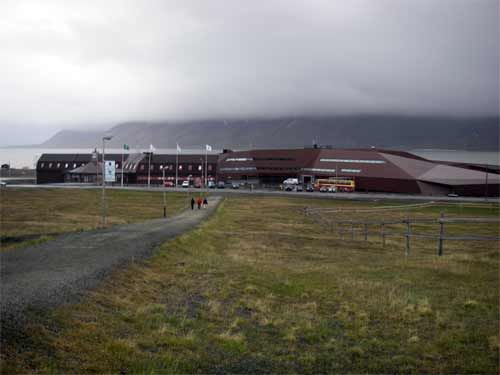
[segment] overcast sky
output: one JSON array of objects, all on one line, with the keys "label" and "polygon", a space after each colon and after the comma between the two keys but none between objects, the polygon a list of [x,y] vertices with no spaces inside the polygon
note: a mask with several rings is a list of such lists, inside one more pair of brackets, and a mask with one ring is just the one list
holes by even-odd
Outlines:
[{"label": "overcast sky", "polygon": [[302,0],[188,1],[40,0],[1,0],[0,5],[0,129],[3,139],[0,144],[37,142],[45,139],[61,128],[85,128],[108,127],[120,121],[210,117],[227,117],[274,116],[300,114],[390,113],[457,115],[498,115],[499,88],[499,0]]}]

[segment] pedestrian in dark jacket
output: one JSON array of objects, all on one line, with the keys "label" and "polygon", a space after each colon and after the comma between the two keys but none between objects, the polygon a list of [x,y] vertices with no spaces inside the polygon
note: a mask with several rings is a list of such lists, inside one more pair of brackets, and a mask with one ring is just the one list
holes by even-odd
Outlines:
[{"label": "pedestrian in dark jacket", "polygon": [[191,209],[193,210],[194,209],[195,201],[193,197],[192,196],[191,203]]},{"label": "pedestrian in dark jacket", "polygon": [[203,208],[207,208],[208,204],[207,198],[205,197],[204,196],[203,203]]},{"label": "pedestrian in dark jacket", "polygon": [[202,208],[201,207],[202,201],[201,197],[198,197],[196,202],[197,204],[198,209]]}]

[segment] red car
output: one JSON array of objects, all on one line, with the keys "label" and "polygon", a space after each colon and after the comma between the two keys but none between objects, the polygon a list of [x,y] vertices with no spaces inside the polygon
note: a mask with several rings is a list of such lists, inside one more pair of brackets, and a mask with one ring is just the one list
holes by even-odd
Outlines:
[{"label": "red car", "polygon": [[174,182],[172,181],[165,181],[164,183],[164,187],[174,187]]}]

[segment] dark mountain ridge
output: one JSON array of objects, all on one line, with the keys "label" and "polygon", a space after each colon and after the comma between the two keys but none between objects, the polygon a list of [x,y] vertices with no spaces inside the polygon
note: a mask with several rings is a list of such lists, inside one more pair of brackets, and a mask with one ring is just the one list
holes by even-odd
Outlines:
[{"label": "dark mountain ridge", "polygon": [[403,149],[422,148],[471,150],[484,151],[499,150],[499,117],[458,118],[421,116],[398,116],[368,115],[363,116],[285,117],[268,119],[228,120],[213,119],[209,120],[148,122],[143,121],[121,123],[104,132],[65,130],[59,132],[39,146],[44,147],[99,147],[103,134],[112,135],[113,139],[108,143],[110,147],[120,147],[125,143],[133,147],[147,148],[151,144],[158,148],[175,148],[176,142],[184,148],[198,148],[208,143],[215,149],[229,148],[234,149],[259,148],[295,148],[316,143],[340,148],[355,147],[371,147]]}]

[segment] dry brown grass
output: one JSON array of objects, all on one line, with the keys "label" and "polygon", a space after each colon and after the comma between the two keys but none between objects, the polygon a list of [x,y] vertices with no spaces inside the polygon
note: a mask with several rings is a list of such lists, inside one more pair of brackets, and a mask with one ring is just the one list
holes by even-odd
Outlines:
[{"label": "dry brown grass", "polygon": [[[491,244],[467,252],[467,245],[454,253],[451,248],[440,259],[434,252],[416,251],[405,257],[403,243],[395,238],[383,249],[376,239],[355,241],[338,239],[327,229],[299,214],[305,205],[338,204],[316,200],[256,197],[227,199],[212,219],[201,227],[164,245],[155,257],[145,265],[136,265],[116,274],[80,304],[61,308],[45,318],[52,323],[32,327],[31,335],[37,338],[37,344],[26,352],[4,355],[5,370],[34,372],[123,373],[237,373],[242,372],[319,373],[498,373],[499,348],[498,343],[498,249]],[[463,208],[462,215],[472,216],[470,212]],[[436,212],[418,213],[427,216]]]}]

